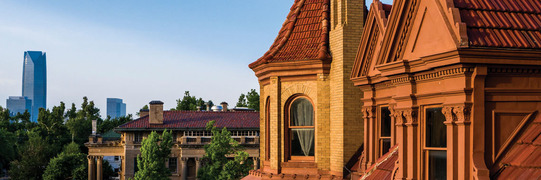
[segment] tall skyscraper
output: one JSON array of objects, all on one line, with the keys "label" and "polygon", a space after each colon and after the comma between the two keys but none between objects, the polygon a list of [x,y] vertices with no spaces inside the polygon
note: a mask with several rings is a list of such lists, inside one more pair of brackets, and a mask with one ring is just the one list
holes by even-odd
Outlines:
[{"label": "tall skyscraper", "polygon": [[28,108],[29,112],[31,110],[32,102],[31,100],[24,96],[10,96],[9,99],[6,100],[6,105],[10,112],[10,116],[14,116],[18,114],[16,113],[20,113],[23,114]]},{"label": "tall skyscraper", "polygon": [[123,103],[123,100],[118,98],[107,98],[107,116],[111,116],[109,117],[114,118],[125,116],[126,114],[126,105],[127,104]]},{"label": "tall skyscraper", "polygon": [[39,110],[39,108],[46,108],[46,91],[47,87],[46,68],[46,53],[39,51],[25,51],[24,54],[23,79],[22,90],[22,95],[26,97],[31,100],[31,120],[35,122],[37,121]]}]

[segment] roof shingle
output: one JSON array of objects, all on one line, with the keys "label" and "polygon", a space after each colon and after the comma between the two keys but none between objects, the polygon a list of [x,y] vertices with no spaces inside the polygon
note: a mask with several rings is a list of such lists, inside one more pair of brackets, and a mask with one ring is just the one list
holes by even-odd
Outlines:
[{"label": "roof shingle", "polygon": [[460,11],[461,19],[467,26],[467,32],[469,40],[469,45],[473,47],[515,48],[528,49],[541,49],[541,1],[535,0],[455,0],[454,4]]},{"label": "roof shingle", "polygon": [[514,143],[510,147],[509,151],[503,155],[502,159],[499,163],[502,167],[495,176],[496,179],[541,179],[541,144],[538,143],[541,141],[541,115],[537,115],[536,119],[528,125],[525,128],[524,132],[520,134]]},{"label": "roof shingle", "polygon": [[249,65],[250,69],[259,65],[272,62],[283,62],[301,60],[313,60],[318,59],[325,60],[330,58],[328,51],[329,38],[328,37],[329,30],[328,26],[329,22],[329,13],[330,9],[329,0],[295,0],[290,12],[287,17],[276,39],[268,51],[260,58]]},{"label": "roof shingle", "polygon": [[259,128],[259,112],[218,112],[196,111],[164,111],[164,119],[163,124],[150,124],[147,116],[142,117],[119,126],[118,129],[166,129],[176,129],[193,128],[204,129],[209,121],[215,120],[215,126],[221,128],[221,127],[234,128]]}]

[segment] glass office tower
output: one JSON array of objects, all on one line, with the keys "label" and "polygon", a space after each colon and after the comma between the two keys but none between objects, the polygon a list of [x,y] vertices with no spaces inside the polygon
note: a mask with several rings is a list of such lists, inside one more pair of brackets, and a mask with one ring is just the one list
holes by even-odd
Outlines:
[{"label": "glass office tower", "polygon": [[31,100],[26,97],[22,96],[9,96],[9,97],[6,101],[6,106],[10,113],[10,116],[14,116],[18,114],[16,113],[20,113],[23,114],[27,109],[30,113],[31,107],[32,105]]},{"label": "glass office tower", "polygon": [[22,95],[26,97],[31,100],[32,104],[30,112],[31,112],[31,120],[37,123],[39,108],[46,108],[46,91],[47,87],[46,68],[46,53],[39,51],[25,51],[24,54],[23,77],[22,90]]},{"label": "glass office tower", "polygon": [[107,98],[107,116],[109,116],[112,118],[122,117],[126,115],[126,105],[127,104],[123,103],[123,100],[118,98]]}]

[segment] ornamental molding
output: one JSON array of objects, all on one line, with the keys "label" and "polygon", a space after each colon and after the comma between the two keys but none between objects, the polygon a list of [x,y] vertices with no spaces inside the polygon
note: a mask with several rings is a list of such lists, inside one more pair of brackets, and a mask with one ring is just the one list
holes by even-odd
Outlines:
[{"label": "ornamental molding", "polygon": [[407,125],[416,125],[417,123],[417,109],[407,109],[409,110],[404,110],[403,112],[403,116],[404,116],[407,122]]},{"label": "ornamental molding", "polygon": [[541,72],[541,68],[516,68],[498,67],[489,67],[487,71],[488,73],[495,74],[505,74],[509,73],[518,74],[540,74]]}]

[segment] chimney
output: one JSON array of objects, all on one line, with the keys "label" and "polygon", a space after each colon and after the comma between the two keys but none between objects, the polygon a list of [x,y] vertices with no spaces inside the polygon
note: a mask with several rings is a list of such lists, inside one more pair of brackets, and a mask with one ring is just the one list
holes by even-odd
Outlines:
[{"label": "chimney", "polygon": [[208,102],[206,102],[204,103],[206,107],[206,111],[210,111],[210,107]]},{"label": "chimney", "polygon": [[94,135],[94,137],[97,133],[97,120],[95,119],[93,120],[92,121],[92,135]]},{"label": "chimney", "polygon": [[139,117],[142,117],[150,115],[149,114],[149,109],[140,109],[139,113]]},{"label": "chimney", "polygon": [[154,100],[149,103],[150,104],[149,111],[149,123],[152,124],[163,124],[163,102],[158,100]]},{"label": "chimney", "polygon": [[227,112],[228,110],[228,103],[227,102],[223,102],[220,104],[222,107],[222,111]]}]

